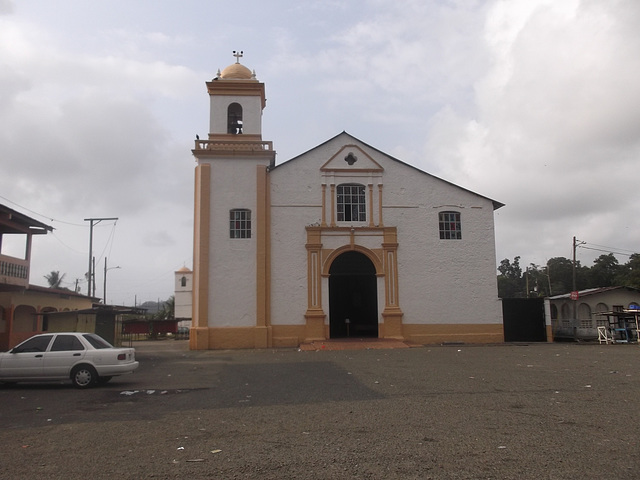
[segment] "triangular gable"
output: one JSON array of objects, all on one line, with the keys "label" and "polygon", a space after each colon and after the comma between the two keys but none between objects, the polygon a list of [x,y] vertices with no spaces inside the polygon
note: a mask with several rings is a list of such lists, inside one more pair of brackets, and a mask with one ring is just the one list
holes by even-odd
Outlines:
[{"label": "triangular gable", "polygon": [[[489,198],[431,174],[424,171],[414,166],[404,162],[366,143],[344,131],[339,134],[329,139],[317,146],[272,168],[273,169],[290,167],[298,159],[306,155],[310,152],[330,143],[342,136],[344,136],[367,147],[393,161],[406,166],[428,176],[450,185],[456,188],[470,193],[491,202],[495,211],[505,205],[495,200]],[[369,156],[365,154],[366,158],[374,164],[378,166],[379,172],[383,171],[382,167]],[[355,147],[362,152],[362,150],[354,144],[348,144],[348,146]],[[326,167],[331,161],[324,163],[323,169],[327,171]],[[340,171],[349,171],[354,172],[355,170],[344,169]],[[337,153],[332,159],[339,158]],[[343,155],[341,162],[345,163]],[[368,170],[359,170],[363,172]]]},{"label": "triangular gable", "polygon": [[324,172],[334,171],[349,172],[374,172],[378,173],[384,171],[383,167],[378,163],[374,159],[358,146],[354,144],[348,144],[343,146],[319,169]]}]

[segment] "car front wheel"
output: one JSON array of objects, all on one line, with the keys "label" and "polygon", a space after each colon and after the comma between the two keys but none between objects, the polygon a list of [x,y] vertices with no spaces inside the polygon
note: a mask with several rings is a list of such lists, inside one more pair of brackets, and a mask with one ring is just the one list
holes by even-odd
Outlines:
[{"label": "car front wheel", "polygon": [[89,365],[81,365],[74,368],[71,373],[71,380],[73,384],[76,388],[88,388],[94,385],[97,381],[98,377],[97,373],[94,368]]}]

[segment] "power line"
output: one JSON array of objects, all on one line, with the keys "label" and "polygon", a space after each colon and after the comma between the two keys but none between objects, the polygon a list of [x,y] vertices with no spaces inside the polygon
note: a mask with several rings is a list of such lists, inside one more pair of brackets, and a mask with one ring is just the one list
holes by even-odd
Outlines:
[{"label": "power line", "polygon": [[59,236],[54,233],[56,232],[50,232],[49,235],[50,235],[54,238],[62,245],[71,251],[77,254],[81,254],[83,255],[87,252],[83,251],[79,251],[63,242]]},{"label": "power line", "polygon": [[78,224],[57,219],[50,216],[44,215],[34,211],[15,202],[5,197],[0,195],[0,198],[32,214],[43,218],[48,220],[52,222],[57,222],[63,224],[80,227],[86,228],[87,226],[83,224]]},{"label": "power line", "polygon": [[632,254],[637,252],[632,250],[624,249],[616,247],[606,246],[593,243],[585,242],[589,245],[590,245],[604,249],[607,249],[607,251],[619,250],[621,251],[628,252]]},{"label": "power line", "polygon": [[[638,252],[633,252],[630,250],[625,251],[627,252],[616,251],[625,249],[621,249],[610,247],[594,244],[586,243],[577,246],[580,248],[606,253],[608,253],[628,256],[629,257]],[[584,245],[593,245],[597,247],[603,247],[601,248],[597,248]],[[632,253],[625,253],[630,252]]]}]

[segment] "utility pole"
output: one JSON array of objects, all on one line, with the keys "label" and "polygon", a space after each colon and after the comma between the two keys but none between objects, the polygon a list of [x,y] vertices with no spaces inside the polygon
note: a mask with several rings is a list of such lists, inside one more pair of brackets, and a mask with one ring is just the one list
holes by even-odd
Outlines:
[{"label": "utility pole", "polygon": [[577,283],[576,260],[576,250],[579,245],[583,245],[585,242],[577,240],[575,236],[573,238],[573,246],[572,250],[573,254],[572,263],[572,292],[571,297],[573,301],[573,319],[574,326],[573,328],[574,336],[577,340],[577,302],[578,298]]},{"label": "utility pole", "polygon": [[93,287],[93,296],[95,296],[95,270],[93,256],[92,252],[93,240],[93,227],[102,221],[106,221],[111,220],[116,221],[119,219],[116,217],[112,217],[108,218],[85,218],[84,221],[90,221],[89,255],[88,280],[88,291],[87,295],[92,297],[92,285]]}]

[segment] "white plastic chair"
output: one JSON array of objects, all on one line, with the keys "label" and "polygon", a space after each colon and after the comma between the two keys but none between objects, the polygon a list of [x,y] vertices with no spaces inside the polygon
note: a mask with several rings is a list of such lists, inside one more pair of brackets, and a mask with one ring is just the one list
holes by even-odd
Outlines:
[{"label": "white plastic chair", "polygon": [[613,343],[613,338],[608,335],[608,331],[607,327],[603,326],[599,326],[597,327],[598,335],[598,339],[600,344],[604,343],[607,344],[610,342]]}]

